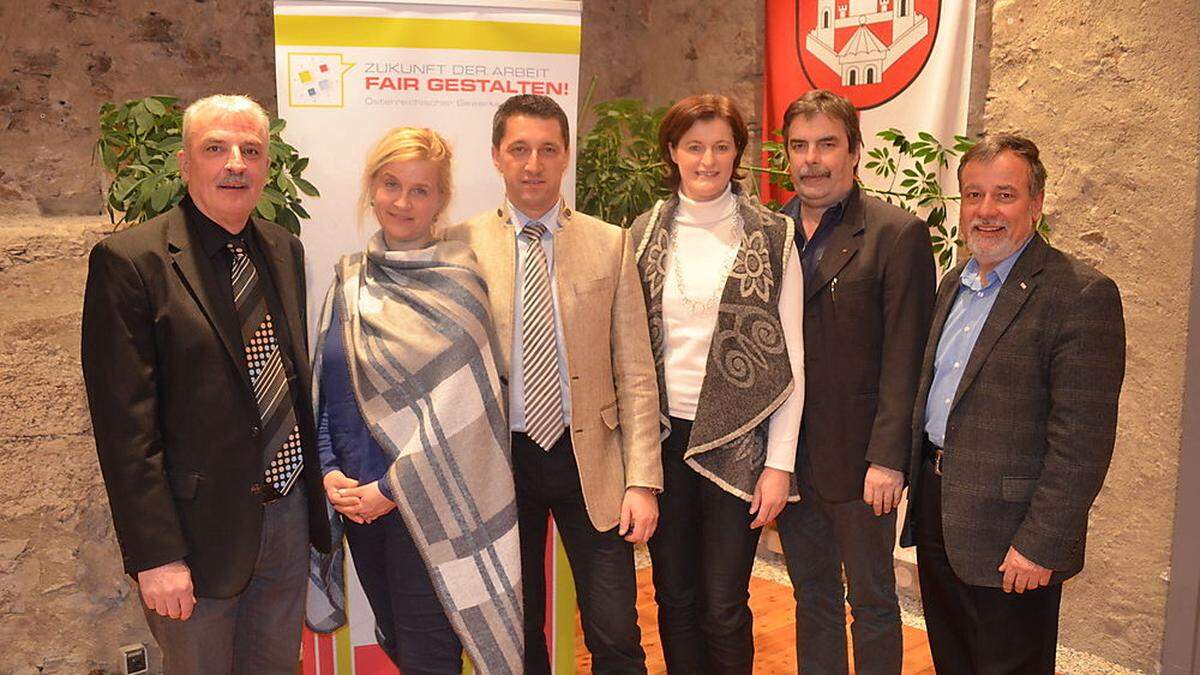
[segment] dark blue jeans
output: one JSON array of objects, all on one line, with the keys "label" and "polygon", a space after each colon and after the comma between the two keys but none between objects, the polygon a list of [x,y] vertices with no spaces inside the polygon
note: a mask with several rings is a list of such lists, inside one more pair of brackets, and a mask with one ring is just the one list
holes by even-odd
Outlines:
[{"label": "dark blue jeans", "polygon": [[384,650],[404,675],[458,675],[462,668],[462,646],[436,594],[424,562],[399,512],[394,510],[370,524],[361,525],[345,520],[346,534],[358,577],[375,617],[377,638]]},{"label": "dark blue jeans", "polygon": [[691,429],[691,421],[671,418],[672,432],[663,444],[664,491],[659,497],[660,517],[657,529],[649,542],[660,634],[668,673],[692,675],[749,675],[753,668],[754,653],[753,630],[748,588],[761,529],[750,529],[749,503],[727,492],[689,467],[683,459]]},{"label": "dark blue jeans", "polygon": [[897,512],[875,517],[873,508],[860,499],[847,502],[828,502],[816,490],[811,466],[803,455],[797,457],[797,474],[802,500],[788,505],[776,521],[796,602],[797,671],[802,675],[835,675],[848,673],[845,602],[851,605],[855,672],[864,675],[900,675],[903,660],[902,627],[896,591],[893,558]]},{"label": "dark blue jeans", "polygon": [[263,506],[263,521],[259,552],[250,581],[239,595],[229,598],[199,598],[192,616],[186,622],[164,617],[143,606],[149,626],[163,653],[163,671],[169,675],[290,675],[296,672],[303,621],[308,572],[308,515],[304,482],[300,479],[286,497]]}]

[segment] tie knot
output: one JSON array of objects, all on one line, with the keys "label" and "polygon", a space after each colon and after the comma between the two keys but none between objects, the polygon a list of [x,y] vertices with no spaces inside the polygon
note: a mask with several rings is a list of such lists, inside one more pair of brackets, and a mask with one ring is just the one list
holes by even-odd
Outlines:
[{"label": "tie knot", "polygon": [[539,221],[531,221],[523,227],[521,234],[531,241],[538,241],[547,231],[547,227]]},{"label": "tie knot", "polygon": [[226,248],[236,257],[234,258],[245,256],[246,254],[244,246],[240,241],[236,242],[226,242]]}]

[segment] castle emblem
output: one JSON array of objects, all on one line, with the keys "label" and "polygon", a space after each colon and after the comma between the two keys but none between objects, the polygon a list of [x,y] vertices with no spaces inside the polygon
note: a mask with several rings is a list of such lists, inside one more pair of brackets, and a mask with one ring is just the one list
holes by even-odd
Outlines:
[{"label": "castle emblem", "polygon": [[939,0],[796,0],[797,47],[802,67],[812,86],[833,89],[849,97],[861,109],[877,106],[901,92],[916,78],[929,56],[936,34],[940,5]]}]

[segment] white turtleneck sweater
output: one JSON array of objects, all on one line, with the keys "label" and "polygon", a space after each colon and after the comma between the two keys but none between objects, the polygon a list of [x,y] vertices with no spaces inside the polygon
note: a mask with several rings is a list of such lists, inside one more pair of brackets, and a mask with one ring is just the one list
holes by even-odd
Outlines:
[{"label": "white turtleneck sweater", "polygon": [[[685,297],[702,304],[721,294],[726,282],[725,265],[740,243],[741,231],[735,227],[737,200],[728,186],[721,196],[706,202],[698,202],[679,193],[680,204],[675,215],[676,247],[668,252],[667,271],[662,293],[664,329],[664,372],[669,414],[680,419],[694,420],[717,316],[717,302],[705,311],[697,314],[681,296],[677,260],[682,260],[682,286]],[[769,419],[766,465],[784,471],[793,472],[804,399],[803,312],[803,275],[797,250],[793,246],[780,281],[779,314],[794,382],[793,391]]]}]

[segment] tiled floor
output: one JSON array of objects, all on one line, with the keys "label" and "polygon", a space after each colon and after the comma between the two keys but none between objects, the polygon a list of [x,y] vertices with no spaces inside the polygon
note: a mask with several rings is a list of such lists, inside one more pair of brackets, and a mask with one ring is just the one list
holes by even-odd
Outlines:
[{"label": "tiled floor", "polygon": [[[784,675],[796,672],[795,661],[794,604],[791,587],[756,576],[752,579],[750,588],[756,647],[755,673],[765,675]],[[648,669],[652,675],[666,673],[657,631],[657,619],[649,568],[644,568],[638,571],[638,611]],[[909,675],[930,675],[934,674],[924,630],[904,626],[904,674]],[[577,673],[590,673],[590,657],[583,645],[581,632],[577,627],[579,651],[577,655]]]}]

